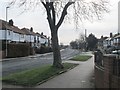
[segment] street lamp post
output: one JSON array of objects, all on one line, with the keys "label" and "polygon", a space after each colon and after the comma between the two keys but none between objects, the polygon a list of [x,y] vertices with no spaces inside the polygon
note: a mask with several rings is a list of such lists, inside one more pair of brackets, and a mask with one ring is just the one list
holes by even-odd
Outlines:
[{"label": "street lamp post", "polygon": [[[6,45],[6,58],[7,56],[7,27],[6,29],[5,35]],[[7,20],[8,10],[9,6],[7,6],[6,9],[6,23],[7,25]]]}]

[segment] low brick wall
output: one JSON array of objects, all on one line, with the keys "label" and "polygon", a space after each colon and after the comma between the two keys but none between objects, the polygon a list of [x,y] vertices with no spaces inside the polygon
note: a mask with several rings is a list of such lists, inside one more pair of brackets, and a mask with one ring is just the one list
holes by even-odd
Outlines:
[{"label": "low brick wall", "polygon": [[98,88],[103,88],[104,84],[104,80],[103,82],[104,78],[104,69],[101,68],[96,65],[95,66],[94,68],[95,72],[95,87]]},{"label": "low brick wall", "polygon": [[112,81],[113,69],[113,61],[116,60],[116,56],[114,55],[106,54],[108,55],[104,55],[103,59],[104,67],[104,87],[107,88],[111,88],[112,86],[111,85]]},{"label": "low brick wall", "polygon": [[102,59],[103,63],[103,66],[98,65],[100,64],[95,63],[95,84],[96,88],[120,88],[120,59],[115,57],[117,57],[117,56],[112,54],[108,54],[103,56],[103,61]]},{"label": "low brick wall", "polygon": [[111,81],[111,88],[119,88],[120,90],[120,77],[113,75]]}]

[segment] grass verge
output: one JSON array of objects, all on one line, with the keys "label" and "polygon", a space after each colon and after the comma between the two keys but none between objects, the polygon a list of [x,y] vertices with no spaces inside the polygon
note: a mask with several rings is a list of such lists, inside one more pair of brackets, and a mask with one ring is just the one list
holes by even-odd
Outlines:
[{"label": "grass verge", "polygon": [[78,55],[74,57],[69,60],[80,61],[86,61],[93,56],[85,55]]},{"label": "grass verge", "polygon": [[13,74],[10,75],[3,78],[2,81],[5,83],[16,85],[26,86],[30,86],[29,87],[37,85],[39,83],[49,79],[50,78],[57,75],[63,73],[61,72],[66,72],[68,70],[73,68],[79,64],[65,63],[63,63],[64,67],[64,69],[60,69],[53,67],[50,65],[45,66],[43,67],[37,68],[30,70],[25,71]]}]

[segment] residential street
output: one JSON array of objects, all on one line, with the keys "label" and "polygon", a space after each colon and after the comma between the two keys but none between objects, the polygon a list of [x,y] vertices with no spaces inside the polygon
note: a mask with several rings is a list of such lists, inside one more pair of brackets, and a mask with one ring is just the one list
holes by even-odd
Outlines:
[{"label": "residential street", "polygon": [[[91,58],[87,61],[83,62],[79,61],[75,61],[67,60],[62,62],[76,63],[79,64],[79,65],[71,70],[57,76],[55,76],[55,77],[40,85],[38,85],[34,87],[32,87],[33,89],[36,88],[91,88],[91,90],[94,90],[95,86],[94,85],[94,57]],[[25,88],[27,87],[18,86],[3,84],[3,88]],[[87,54],[92,55],[89,53],[83,53],[85,55],[89,55]]]},{"label": "residential street", "polygon": [[[3,64],[1,64],[0,65],[2,65],[2,75],[5,76],[12,73],[17,72],[19,72],[25,70],[31,69],[35,67],[38,67],[43,66],[48,64],[52,64],[53,60],[53,54],[51,53],[47,54],[44,54],[40,55],[40,54],[33,56],[19,58],[9,59],[5,60],[7,61],[0,62],[1,63]],[[77,50],[75,50],[68,48],[64,50],[61,50],[61,55],[63,60],[65,60],[69,59],[69,58],[74,56],[78,54],[79,53],[81,53]]]}]

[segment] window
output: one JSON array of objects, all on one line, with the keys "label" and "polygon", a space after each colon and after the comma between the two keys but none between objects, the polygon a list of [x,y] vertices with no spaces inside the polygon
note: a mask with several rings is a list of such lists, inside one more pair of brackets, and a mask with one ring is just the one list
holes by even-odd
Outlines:
[{"label": "window", "polygon": [[39,44],[39,37],[37,37],[37,40]]},{"label": "window", "polygon": [[37,42],[35,36],[34,39],[34,43],[36,43]]}]

